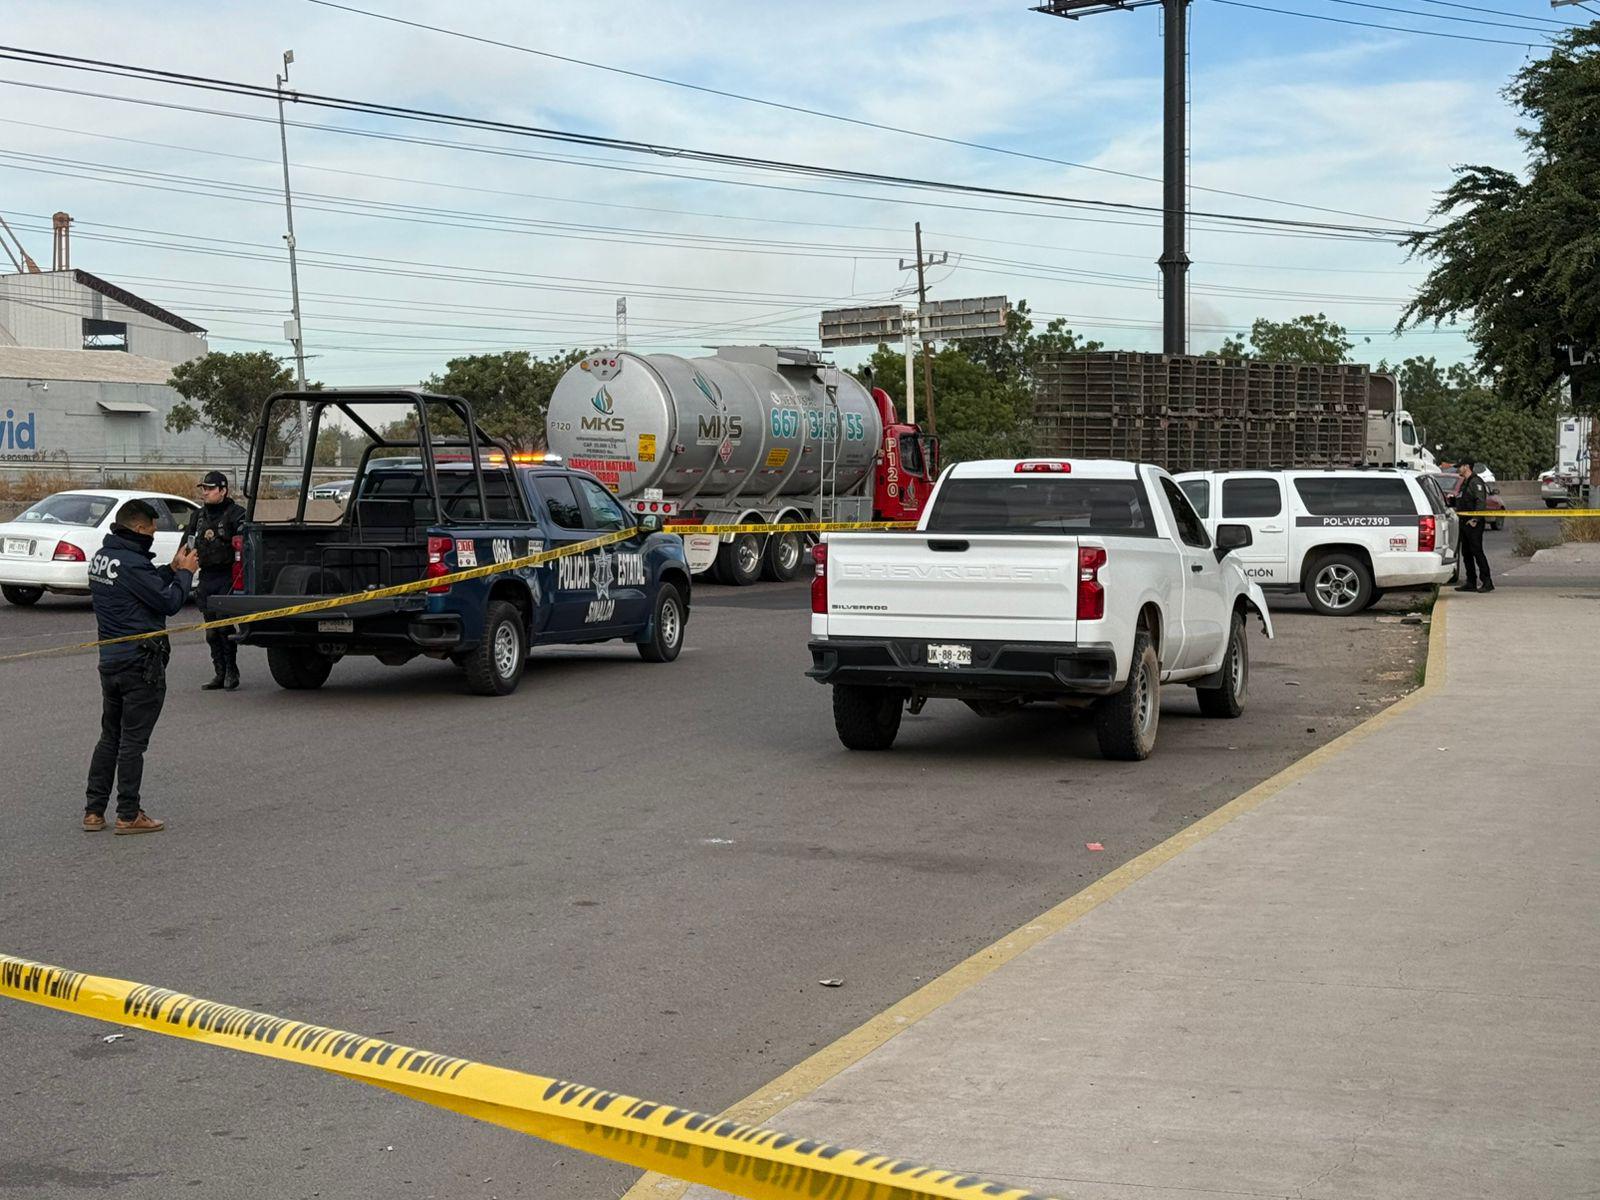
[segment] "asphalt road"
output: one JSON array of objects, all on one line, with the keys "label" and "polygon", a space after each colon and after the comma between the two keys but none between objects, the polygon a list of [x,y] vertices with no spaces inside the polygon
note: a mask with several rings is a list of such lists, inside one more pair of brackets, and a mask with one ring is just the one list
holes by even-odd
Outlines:
[{"label": "asphalt road", "polygon": [[[79,833],[82,779],[99,712],[92,658],[2,664],[5,824],[0,843],[0,950],[711,1111],[726,1106],[965,957],[1354,724],[1408,687],[1422,643],[1418,629],[1372,618],[1318,619],[1293,600],[1278,606],[1279,641],[1254,640],[1253,697],[1243,720],[1204,721],[1188,689],[1167,689],[1157,755],[1138,766],[1100,761],[1089,729],[1051,711],[986,721],[949,702],[907,720],[894,753],[849,754],[835,741],[827,691],[807,680],[805,586],[698,590],[685,655],[674,665],[648,666],[624,645],[541,651],[515,697],[469,697],[450,665],[343,662],[320,693],[284,693],[270,683],[259,651],[242,653],[245,688],[232,696],[195,690],[209,672],[203,644],[179,644],[146,778],[146,802],[170,829],[141,839]],[[105,1192],[120,1197],[615,1197],[637,1173],[310,1070],[139,1033],[105,1044],[102,1024],[0,1001],[0,1193],[9,1198]],[[0,609],[0,654],[71,640],[92,628],[86,603],[50,599],[33,610]]]}]

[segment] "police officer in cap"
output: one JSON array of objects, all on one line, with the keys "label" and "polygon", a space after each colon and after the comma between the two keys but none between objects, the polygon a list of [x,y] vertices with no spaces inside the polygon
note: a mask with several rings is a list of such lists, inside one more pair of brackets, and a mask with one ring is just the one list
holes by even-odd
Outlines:
[{"label": "police officer in cap", "polygon": [[[1461,543],[1460,551],[1461,569],[1466,579],[1453,590],[1460,592],[1491,592],[1495,590],[1483,544],[1485,518],[1462,516],[1459,520]],[[1471,462],[1462,462],[1457,469],[1461,481],[1453,497],[1453,507],[1463,513],[1487,511],[1489,493],[1487,485]]]},{"label": "police officer in cap", "polygon": [[[233,538],[243,532],[245,509],[230,497],[227,476],[219,471],[210,471],[196,486],[203,504],[191,517],[185,536],[186,542],[195,549],[200,569],[195,598],[207,620],[216,619],[209,606],[213,597],[233,592],[235,555]],[[205,690],[237,689],[240,682],[237,663],[237,646],[226,627],[206,631],[215,676],[201,687]]]}]

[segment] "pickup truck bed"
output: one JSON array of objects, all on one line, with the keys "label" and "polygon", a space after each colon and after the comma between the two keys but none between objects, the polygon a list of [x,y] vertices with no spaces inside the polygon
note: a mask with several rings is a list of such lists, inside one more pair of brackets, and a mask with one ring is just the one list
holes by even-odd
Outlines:
[{"label": "pickup truck bed", "polygon": [[945,473],[916,532],[827,535],[813,595],[811,678],[834,686],[836,724],[842,741],[853,749],[885,748],[893,742],[903,705],[957,698],[986,716],[1038,700],[1094,710],[1103,729],[1102,748],[1118,757],[1143,758],[1153,746],[1161,683],[1184,682],[1201,689],[1202,706],[1230,716],[1240,712],[1249,677],[1243,614],[1255,611],[1271,636],[1264,596],[1207,534],[1170,477],[1153,466],[1077,460],[1040,465],[1028,460],[963,464]]}]

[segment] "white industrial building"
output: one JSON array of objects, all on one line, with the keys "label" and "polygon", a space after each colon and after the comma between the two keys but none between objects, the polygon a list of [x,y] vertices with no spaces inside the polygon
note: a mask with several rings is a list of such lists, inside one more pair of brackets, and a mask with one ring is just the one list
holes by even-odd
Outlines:
[{"label": "white industrial building", "polygon": [[174,366],[208,352],[203,328],[86,271],[68,268],[0,275],[0,461],[43,460],[67,462],[191,462],[238,455],[196,428],[179,435],[166,430],[167,413],[180,398],[166,383]]}]

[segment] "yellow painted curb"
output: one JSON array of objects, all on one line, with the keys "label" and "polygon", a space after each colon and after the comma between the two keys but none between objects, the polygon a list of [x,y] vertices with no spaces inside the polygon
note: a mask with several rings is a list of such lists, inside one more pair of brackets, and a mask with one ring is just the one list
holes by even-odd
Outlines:
[{"label": "yellow painted curb", "polygon": [[[1047,937],[1062,930],[1239,817],[1248,814],[1337,755],[1393,721],[1442,685],[1446,677],[1446,605],[1436,602],[1430,626],[1424,683],[1421,687],[1115,870],[1026,924],[1015,929],[723,1111],[721,1117],[747,1124],[764,1124],[777,1113],[811,1093],[921,1019],[947,1004]],[[677,1179],[650,1171],[623,1194],[621,1200],[678,1200],[690,1185]]]}]

